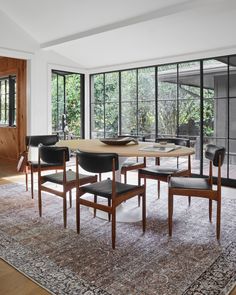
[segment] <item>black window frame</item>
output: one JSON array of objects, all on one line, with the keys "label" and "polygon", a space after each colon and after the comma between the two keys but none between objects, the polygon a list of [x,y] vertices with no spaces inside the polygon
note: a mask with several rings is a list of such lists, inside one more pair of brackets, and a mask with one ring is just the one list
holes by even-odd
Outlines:
[{"label": "black window frame", "polygon": [[[4,76],[0,77],[0,126],[11,127],[16,127],[16,107],[17,109],[16,100],[17,78],[15,74],[11,74],[13,75]],[[5,122],[2,122],[2,111],[4,111]],[[4,83],[5,92],[3,95],[2,90],[2,83]],[[4,100],[4,105],[3,107],[2,101],[2,97]],[[8,88],[8,93],[7,91]]]}]

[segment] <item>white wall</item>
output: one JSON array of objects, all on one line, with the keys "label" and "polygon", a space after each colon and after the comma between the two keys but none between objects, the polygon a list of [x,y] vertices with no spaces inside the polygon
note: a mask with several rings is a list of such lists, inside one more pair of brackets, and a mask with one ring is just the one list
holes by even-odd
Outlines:
[{"label": "white wall", "polygon": [[52,51],[37,50],[31,60],[30,86],[31,85],[29,106],[28,119],[28,134],[44,134],[51,133],[51,69],[57,69],[71,71],[75,72],[84,73],[84,70],[78,67],[76,67],[75,63],[56,54]]},{"label": "white wall", "polygon": [[0,10],[0,56],[4,56],[22,59],[27,59],[27,134],[31,135],[36,134],[51,134],[51,115],[50,110],[51,102],[50,104],[51,96],[50,88],[51,82],[51,69],[58,69],[72,71],[82,73],[87,73],[72,61],[63,57],[52,51],[41,50],[37,42],[11,20]]}]

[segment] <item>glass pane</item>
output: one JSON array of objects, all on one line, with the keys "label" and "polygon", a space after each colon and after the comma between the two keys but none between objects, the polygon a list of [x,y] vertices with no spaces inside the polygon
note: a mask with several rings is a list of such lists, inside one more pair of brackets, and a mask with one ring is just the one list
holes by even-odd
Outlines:
[{"label": "glass pane", "polygon": [[97,75],[92,75],[91,78],[91,103],[100,103],[104,102],[104,74],[99,74]]},{"label": "glass pane", "polygon": [[136,82],[137,74],[136,70],[131,70],[127,71],[123,71],[121,74],[121,98],[122,102],[129,101],[136,101],[137,97],[137,84]]},{"label": "glass pane", "polygon": [[214,102],[214,130],[213,137],[220,138],[226,138],[228,135],[228,104],[227,99],[215,99]]},{"label": "glass pane", "polygon": [[167,136],[175,136],[177,133],[177,104],[176,100],[169,100],[171,101],[165,100],[167,101],[159,101],[158,104],[158,135]]},{"label": "glass pane", "polygon": [[122,115],[121,122],[121,129],[122,127],[121,133],[124,134],[137,135],[137,106],[136,101],[134,102],[130,102],[122,103],[121,108],[121,117]]},{"label": "glass pane", "polygon": [[118,102],[119,100],[119,73],[117,72],[113,72],[115,73],[109,73],[105,74],[105,101],[108,102]]},{"label": "glass pane", "polygon": [[230,140],[229,143],[229,178],[236,179],[236,140]]},{"label": "glass pane", "polygon": [[169,100],[173,99],[173,100],[177,98],[177,65],[167,65],[163,66],[159,66],[158,69],[158,78],[157,76],[158,82],[158,100]]},{"label": "glass pane", "polygon": [[186,63],[183,63],[179,64],[179,75],[178,79],[179,91],[179,98],[184,99],[200,99],[200,62],[190,62]]},{"label": "glass pane", "polygon": [[119,111],[119,104],[111,103],[105,105],[105,137],[114,137],[118,135],[118,125],[119,115],[118,117]]},{"label": "glass pane", "polygon": [[81,87],[80,80],[81,82],[80,75],[78,74],[72,74],[66,76],[66,119],[68,126],[69,133],[74,136],[79,137],[81,134],[81,112],[80,105],[81,99],[80,95],[81,95],[80,91]]},{"label": "glass pane", "polygon": [[104,105],[102,104],[91,104],[91,137],[93,138],[102,137],[106,136],[104,134]]},{"label": "glass pane", "polygon": [[203,105],[203,130],[204,136],[209,137],[213,137],[215,136],[214,132],[215,122],[215,100],[213,99],[205,99]]},{"label": "glass pane", "polygon": [[200,100],[192,99],[188,98],[190,99],[183,99],[179,100],[179,127],[178,132],[180,137],[184,137],[188,136],[195,137],[200,135]]},{"label": "glass pane", "polygon": [[236,56],[233,56],[229,58],[229,76],[230,74],[229,79],[229,96],[232,97],[236,97]]},{"label": "glass pane", "polygon": [[207,60],[203,62],[203,86],[205,90],[204,93],[204,97],[207,98],[211,97],[220,98],[225,98],[227,97],[228,89],[228,66],[226,60],[227,59],[221,58],[223,59],[218,58],[220,59],[215,59]]},{"label": "glass pane", "polygon": [[155,133],[155,101],[151,101],[153,102],[139,102],[138,107],[138,135],[141,135],[146,137],[147,138],[148,138],[153,134]]},{"label": "glass pane", "polygon": [[155,68],[153,67],[151,68],[143,68],[138,70],[138,99],[141,101],[146,100],[155,100]]},{"label": "glass pane", "polygon": [[230,138],[232,139],[236,139],[236,98],[232,98],[231,100],[230,98],[229,104],[230,102],[229,109],[230,113],[229,114],[229,126]]}]

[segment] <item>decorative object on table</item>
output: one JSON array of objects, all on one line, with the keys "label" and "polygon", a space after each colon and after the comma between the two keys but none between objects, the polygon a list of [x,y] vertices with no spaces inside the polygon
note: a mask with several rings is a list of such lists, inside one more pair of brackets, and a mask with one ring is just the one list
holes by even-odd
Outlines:
[{"label": "decorative object on table", "polygon": [[126,145],[130,143],[137,144],[138,144],[138,143],[137,139],[130,137],[119,137],[115,138],[101,138],[100,141],[105,144],[110,145]]}]

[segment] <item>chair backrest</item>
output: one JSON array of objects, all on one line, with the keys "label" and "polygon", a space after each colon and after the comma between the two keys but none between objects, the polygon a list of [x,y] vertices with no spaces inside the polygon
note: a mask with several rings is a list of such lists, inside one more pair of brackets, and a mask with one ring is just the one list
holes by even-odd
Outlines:
[{"label": "chair backrest", "polygon": [[79,165],[85,170],[92,173],[101,173],[108,172],[112,171],[113,165],[113,158],[115,161],[115,170],[119,170],[119,166],[118,155],[115,153],[92,153],[88,152],[78,151],[76,155],[78,159]]},{"label": "chair backrest", "polygon": [[42,144],[46,146],[51,145],[52,145],[56,144],[59,140],[59,136],[57,135],[34,135],[30,136],[26,136],[25,140],[26,142],[26,146],[37,147],[38,147],[39,144]]},{"label": "chair backrest", "polygon": [[64,164],[64,160],[67,161],[69,161],[70,157],[70,155],[68,147],[49,146],[39,145],[39,159],[48,164],[57,165],[55,166],[60,166]]},{"label": "chair backrest", "polygon": [[188,147],[190,147],[190,140],[186,138],[180,138],[176,137],[170,138],[172,137],[165,138],[161,138],[159,137],[155,139],[155,143],[156,141],[157,143],[163,141],[169,143],[173,143],[177,145]]},{"label": "chair backrest", "polygon": [[206,147],[205,153],[205,157],[211,161],[212,161],[213,165],[215,166],[219,166],[219,158],[220,160],[220,165],[222,166],[224,161],[225,155],[225,148],[221,146],[217,146],[212,144],[208,144]]}]

